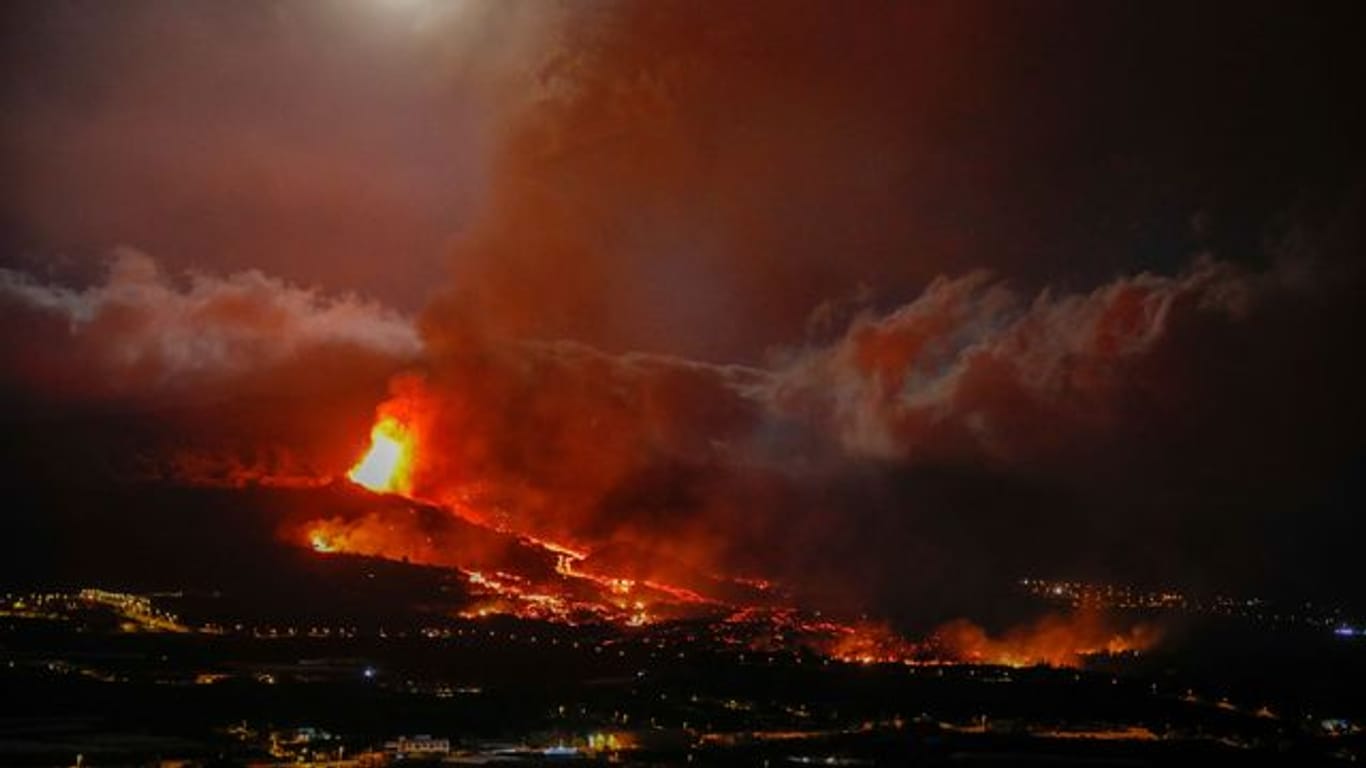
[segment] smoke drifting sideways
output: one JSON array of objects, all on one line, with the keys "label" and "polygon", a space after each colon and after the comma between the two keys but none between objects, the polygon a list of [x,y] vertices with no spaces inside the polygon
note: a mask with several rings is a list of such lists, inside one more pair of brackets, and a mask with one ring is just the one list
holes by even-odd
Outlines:
[{"label": "smoke drifting sideways", "polygon": [[[252,270],[221,276],[199,273],[167,274],[151,257],[125,247],[110,253],[102,281],[77,287],[44,282],[31,274],[0,269],[0,310],[5,322],[5,345],[0,357],[14,463],[43,476],[51,474],[213,478],[226,485],[254,482],[294,485],[315,483],[321,467],[338,464],[363,441],[355,432],[367,428],[368,412],[395,368],[419,356],[422,344],[409,319],[376,303],[352,295],[328,296]],[[12,466],[21,481],[27,472]]]}]

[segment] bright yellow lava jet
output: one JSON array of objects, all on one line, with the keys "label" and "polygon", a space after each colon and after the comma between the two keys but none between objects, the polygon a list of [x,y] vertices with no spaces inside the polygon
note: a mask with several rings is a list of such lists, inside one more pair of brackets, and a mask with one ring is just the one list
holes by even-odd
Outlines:
[{"label": "bright yellow lava jet", "polygon": [[411,480],[413,441],[411,433],[397,420],[392,417],[384,417],[377,422],[371,431],[371,443],[367,452],[348,474],[350,480],[370,490],[382,493],[408,494],[411,490]]}]

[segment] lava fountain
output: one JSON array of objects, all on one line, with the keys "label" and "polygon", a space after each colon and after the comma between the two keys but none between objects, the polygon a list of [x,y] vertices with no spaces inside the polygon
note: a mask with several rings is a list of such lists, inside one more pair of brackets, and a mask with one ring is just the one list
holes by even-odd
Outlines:
[{"label": "lava fountain", "polygon": [[377,422],[371,432],[371,443],[366,453],[348,473],[348,479],[370,490],[380,493],[410,494],[412,487],[412,466],[414,442],[412,434],[403,424],[393,417],[384,417]]}]

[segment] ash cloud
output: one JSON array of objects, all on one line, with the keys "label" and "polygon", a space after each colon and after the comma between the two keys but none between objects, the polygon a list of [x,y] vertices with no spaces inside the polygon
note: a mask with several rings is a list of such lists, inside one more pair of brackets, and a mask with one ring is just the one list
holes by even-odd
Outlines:
[{"label": "ash cloud", "polygon": [[[771,346],[790,344],[813,306],[867,286],[884,311],[937,278],[988,269],[1033,293],[1049,285],[1071,292],[1131,273],[1172,274],[1200,250],[1255,270],[1266,268],[1264,243],[1279,216],[1298,205],[1328,205],[1359,181],[1363,158],[1349,128],[1366,124],[1333,87],[1355,47],[1335,11],[1313,20],[1255,3],[1233,25],[1223,13],[1168,6],[1141,12],[1104,5],[977,3],[875,4],[854,9],[822,0],[758,1],[722,12],[687,2],[576,4],[553,19],[501,81],[520,97],[502,101],[479,214],[453,243],[451,283],[426,316],[438,332],[475,322],[497,336],[575,339],[610,351],[645,350],[713,360],[757,362]],[[1265,72],[1256,89],[1229,89],[1223,82]]]},{"label": "ash cloud", "polygon": [[[633,568],[665,568],[667,563],[777,575],[837,603],[871,602],[934,613],[955,599],[1041,567],[1084,576],[1266,587],[1245,553],[1316,564],[1309,584],[1334,569],[1309,553],[1360,528],[1336,489],[1350,496],[1362,411],[1351,394],[1362,378],[1342,355],[1360,321],[1359,237],[1352,231],[1362,156],[1344,127],[1362,123],[1329,84],[1353,45],[1327,23],[1255,7],[1235,26],[1219,14],[959,3],[875,6],[851,14],[832,3],[751,3],[722,15],[684,2],[598,4],[563,16],[525,86],[529,98],[503,113],[481,214],[453,247],[451,283],[421,317],[432,366],[417,398],[444,416],[437,432],[455,462],[432,478],[488,478],[465,502],[548,535],[563,535]],[[643,377],[619,356],[633,348],[681,358],[746,361],[743,384],[714,371],[667,366]],[[1314,257],[1285,259],[1276,242],[1303,221]],[[1269,73],[1257,93],[1211,88],[1249,70]],[[1325,522],[1320,534],[1286,536],[1306,509]],[[566,337],[606,353],[547,356]],[[1263,32],[1275,27],[1287,50],[1266,51]],[[1266,110],[1280,95],[1296,109]]]}]

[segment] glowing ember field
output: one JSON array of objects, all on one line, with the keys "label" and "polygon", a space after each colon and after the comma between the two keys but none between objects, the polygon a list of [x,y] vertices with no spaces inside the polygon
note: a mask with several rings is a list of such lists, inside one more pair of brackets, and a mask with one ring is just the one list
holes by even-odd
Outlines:
[{"label": "glowing ember field", "polygon": [[1090,655],[1136,653],[1152,646],[1158,639],[1156,630],[1144,624],[1117,629],[1095,610],[1049,616],[994,637],[967,619],[947,623],[926,638],[911,641],[877,620],[836,618],[797,605],[783,586],[753,576],[687,575],[687,585],[617,573],[599,563],[590,551],[488,524],[485,517],[458,505],[421,498],[413,489],[414,470],[421,458],[415,429],[386,414],[375,423],[368,448],[346,476],[366,490],[407,500],[410,512],[452,516],[482,535],[501,537],[532,558],[489,557],[484,550],[437,539],[397,515],[376,514],[359,519],[313,519],[293,534],[295,541],[321,554],[347,553],[450,568],[463,575],[475,600],[458,614],[467,619],[504,615],[569,624],[610,624],[625,628],[660,627],[674,621],[708,621],[718,639],[737,647],[764,650],[801,647],[835,659],[856,663],[975,663],[1014,666],[1078,666]]}]

